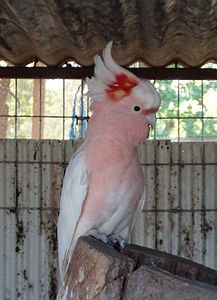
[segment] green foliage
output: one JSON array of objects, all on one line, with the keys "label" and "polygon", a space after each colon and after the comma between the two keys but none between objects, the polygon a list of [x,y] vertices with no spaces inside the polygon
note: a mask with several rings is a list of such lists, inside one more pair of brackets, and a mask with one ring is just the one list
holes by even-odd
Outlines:
[{"label": "green foliage", "polygon": [[154,134],[156,138],[177,139],[179,135],[180,139],[202,137],[202,135],[209,137],[217,136],[217,128],[216,124],[217,112],[217,81],[186,81],[170,80],[168,81],[156,81],[155,85],[160,95],[162,103],[158,115],[159,120],[157,122]]},{"label": "green foliage", "polygon": [[[41,127],[43,127],[41,137],[47,139],[59,139],[68,138],[71,123],[72,105],[75,94],[81,82],[80,80],[46,80],[45,91],[38,91],[39,94],[45,93],[44,101],[44,112],[41,117],[39,122]],[[10,85],[10,90],[7,103],[9,108],[8,127],[7,138],[15,138],[15,128],[17,133],[17,138],[32,138],[32,130],[33,120],[36,116],[34,115],[33,108],[34,94],[33,96],[34,79],[22,79],[16,80],[12,79]],[[40,110],[39,112],[35,115],[40,115]],[[39,106],[43,105],[41,102]],[[64,87],[64,93],[63,90],[63,85]]]},{"label": "green foliage", "polygon": [[[10,83],[10,91],[9,91],[7,104],[9,109],[9,113],[10,117],[8,119],[8,129],[7,138],[15,138],[15,126],[17,129],[17,138],[31,138],[31,127],[32,119],[26,116],[32,115],[33,105],[33,80],[23,80],[19,79],[17,82],[13,79]],[[14,117],[17,115],[21,117],[18,118]]]}]

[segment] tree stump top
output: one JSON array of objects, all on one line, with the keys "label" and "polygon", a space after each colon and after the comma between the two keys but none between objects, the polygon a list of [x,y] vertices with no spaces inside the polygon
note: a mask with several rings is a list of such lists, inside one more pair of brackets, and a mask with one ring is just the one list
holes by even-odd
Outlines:
[{"label": "tree stump top", "polygon": [[134,245],[129,245],[120,253],[111,246],[106,244],[91,237],[80,237],[77,244],[60,290],[56,300],[70,300],[99,300],[117,300],[121,299],[125,300],[140,299],[154,300],[161,299],[171,299],[181,300],[185,299],[212,300],[217,299],[217,271],[205,267],[183,258],[155,250]]}]

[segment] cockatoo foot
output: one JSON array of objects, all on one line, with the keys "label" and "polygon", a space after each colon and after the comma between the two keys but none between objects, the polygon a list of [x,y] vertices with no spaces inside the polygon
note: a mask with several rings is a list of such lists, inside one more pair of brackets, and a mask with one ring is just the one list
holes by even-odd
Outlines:
[{"label": "cockatoo foot", "polygon": [[112,234],[108,236],[109,244],[111,244],[115,249],[119,251],[125,247],[127,243],[127,241],[125,240],[120,236],[116,234]]},{"label": "cockatoo foot", "polygon": [[100,232],[93,228],[93,229],[88,230],[85,235],[86,236],[91,236],[99,240],[100,240],[105,243],[109,243],[107,242],[109,241],[107,236],[106,235],[106,234]]}]

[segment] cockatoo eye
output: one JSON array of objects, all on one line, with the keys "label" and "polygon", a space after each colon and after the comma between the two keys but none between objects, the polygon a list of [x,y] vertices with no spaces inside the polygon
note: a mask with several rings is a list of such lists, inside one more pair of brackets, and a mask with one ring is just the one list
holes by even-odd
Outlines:
[{"label": "cockatoo eye", "polygon": [[141,110],[140,106],[136,106],[138,105],[134,106],[133,110],[134,108],[134,112],[135,110],[137,112]]}]

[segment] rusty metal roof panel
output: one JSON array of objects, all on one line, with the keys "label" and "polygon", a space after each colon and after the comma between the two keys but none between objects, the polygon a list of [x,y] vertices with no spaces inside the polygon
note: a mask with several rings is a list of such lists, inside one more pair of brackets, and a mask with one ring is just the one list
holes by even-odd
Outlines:
[{"label": "rusty metal roof panel", "polygon": [[68,0],[55,2],[26,0],[11,2],[9,6],[6,0],[1,2],[1,15],[2,25],[0,29],[0,58],[17,65],[22,65],[38,59],[48,65],[59,65],[68,61],[73,60],[84,66],[92,65],[94,54],[101,52],[107,42],[114,40],[114,54],[116,61],[122,65],[129,64],[137,60],[143,60],[148,66],[160,66],[176,62],[180,62],[190,66],[198,66],[209,60],[217,60],[217,31],[216,27],[217,13],[217,2],[212,0],[207,0],[204,6],[204,0],[190,1],[184,0],[180,1],[176,0],[170,1],[151,0],[147,1],[142,0],[134,1],[129,0],[121,1],[103,1],[99,0],[91,1]]}]

